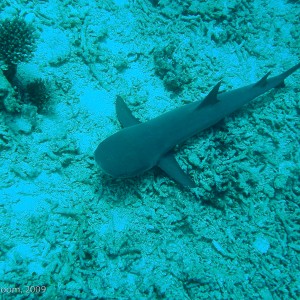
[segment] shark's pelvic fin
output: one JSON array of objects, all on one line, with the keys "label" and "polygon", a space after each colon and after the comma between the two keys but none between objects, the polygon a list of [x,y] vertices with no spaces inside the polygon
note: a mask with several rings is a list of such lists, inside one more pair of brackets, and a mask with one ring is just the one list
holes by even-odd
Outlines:
[{"label": "shark's pelvic fin", "polygon": [[213,105],[219,102],[219,99],[217,97],[221,83],[221,81],[219,81],[213,88],[205,98],[197,107],[197,109],[201,108],[205,106],[208,106]]},{"label": "shark's pelvic fin", "polygon": [[171,178],[180,184],[185,187],[194,188],[196,187],[196,185],[192,179],[183,171],[174,157],[172,153],[168,153],[168,154],[164,156],[160,159],[158,164],[157,166],[161,169]]},{"label": "shark's pelvic fin", "polygon": [[117,117],[119,121],[123,127],[127,127],[139,124],[140,122],[139,120],[132,115],[132,113],[124,101],[121,96],[117,96],[116,101],[116,109]]}]

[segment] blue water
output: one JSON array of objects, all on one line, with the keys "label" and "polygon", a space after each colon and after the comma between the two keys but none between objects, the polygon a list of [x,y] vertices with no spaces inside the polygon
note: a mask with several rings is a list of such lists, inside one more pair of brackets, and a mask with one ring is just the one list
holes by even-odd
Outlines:
[{"label": "blue water", "polygon": [[[4,1],[0,3],[0,85],[0,299],[300,299],[299,235],[300,195],[300,149],[299,145],[300,127],[299,115],[300,109],[299,70],[286,79],[285,87],[268,92],[217,124],[175,148],[175,157],[182,168],[198,185],[194,190],[184,189],[158,169],[151,170],[138,177],[117,180],[103,173],[95,163],[93,153],[101,141],[121,129],[115,111],[115,98],[121,95],[137,119],[143,122],[195,100],[203,99],[217,82],[222,81],[221,91],[226,91],[256,82],[269,71],[274,76],[299,63],[299,1],[173,1],[169,0],[39,1]],[[32,41],[27,30],[17,38],[20,31],[8,30],[7,21],[18,16],[36,31]],[[42,78],[46,88],[36,98],[28,93],[28,84]],[[20,60],[15,73],[7,58]],[[27,49],[34,40],[35,47]]]}]

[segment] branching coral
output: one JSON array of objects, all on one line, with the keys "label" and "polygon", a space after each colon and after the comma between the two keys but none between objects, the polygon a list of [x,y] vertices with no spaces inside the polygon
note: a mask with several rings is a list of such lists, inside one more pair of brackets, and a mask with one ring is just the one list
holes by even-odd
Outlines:
[{"label": "branching coral", "polygon": [[18,63],[27,61],[33,56],[33,52],[36,46],[36,33],[34,28],[31,24],[27,24],[23,18],[19,17],[15,17],[13,20],[7,19],[1,22],[0,23],[0,59],[6,64],[7,68],[5,74],[8,79],[9,80],[13,79],[16,71],[16,67]]}]

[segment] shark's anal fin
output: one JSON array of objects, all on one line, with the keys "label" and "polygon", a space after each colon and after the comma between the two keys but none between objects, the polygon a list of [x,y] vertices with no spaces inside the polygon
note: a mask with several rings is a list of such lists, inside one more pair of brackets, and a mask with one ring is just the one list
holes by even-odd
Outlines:
[{"label": "shark's anal fin", "polygon": [[132,115],[132,113],[124,101],[121,96],[117,96],[116,101],[116,109],[117,117],[119,121],[123,127],[127,127],[139,124],[140,122],[139,120]]},{"label": "shark's anal fin", "polygon": [[220,84],[221,86],[221,81],[219,81],[209,93],[205,98],[197,107],[197,109],[201,108],[205,106],[208,106],[213,105],[219,102],[219,100],[217,96],[219,92]]},{"label": "shark's anal fin", "polygon": [[191,188],[195,188],[197,186],[196,185],[192,179],[183,171],[174,157],[173,154],[169,153],[161,158],[158,164],[158,167],[164,171],[167,175],[180,184],[185,187]]}]

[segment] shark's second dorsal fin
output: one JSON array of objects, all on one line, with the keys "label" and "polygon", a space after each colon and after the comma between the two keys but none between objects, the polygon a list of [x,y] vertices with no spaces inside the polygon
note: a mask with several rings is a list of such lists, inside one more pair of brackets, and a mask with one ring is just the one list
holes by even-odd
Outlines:
[{"label": "shark's second dorsal fin", "polygon": [[217,97],[221,83],[221,81],[219,81],[213,88],[205,98],[197,107],[197,109],[207,106],[213,105],[219,102],[219,99]]},{"label": "shark's second dorsal fin", "polygon": [[121,96],[117,96],[116,101],[116,109],[117,117],[119,121],[123,127],[127,127],[139,124],[140,122],[139,120],[132,115],[132,113],[124,101]]},{"label": "shark's second dorsal fin", "polygon": [[254,87],[264,87],[267,83],[268,76],[269,76],[271,72],[270,71],[258,81],[254,84]]}]

